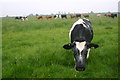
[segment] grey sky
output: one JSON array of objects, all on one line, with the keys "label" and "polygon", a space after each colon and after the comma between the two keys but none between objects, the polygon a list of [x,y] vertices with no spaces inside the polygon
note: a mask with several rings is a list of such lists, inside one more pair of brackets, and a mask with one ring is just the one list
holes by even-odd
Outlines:
[{"label": "grey sky", "polygon": [[4,16],[9,15],[11,16],[16,15],[20,15],[25,16],[32,13],[35,14],[49,14],[53,13],[54,14],[60,12],[58,11],[63,12],[69,13],[68,12],[72,13],[76,12],[74,13],[87,13],[92,11],[95,12],[109,12],[107,11],[113,12],[117,12],[118,10],[118,1],[120,0],[1,0],[0,3],[0,17],[1,15]]}]

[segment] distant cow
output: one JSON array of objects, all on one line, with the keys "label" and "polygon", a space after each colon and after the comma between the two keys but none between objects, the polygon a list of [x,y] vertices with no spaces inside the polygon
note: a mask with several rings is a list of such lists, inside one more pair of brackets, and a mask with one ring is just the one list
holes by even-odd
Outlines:
[{"label": "distant cow", "polygon": [[55,19],[60,18],[60,15],[58,14],[56,15],[54,15],[54,17]]},{"label": "distant cow", "polygon": [[96,14],[97,17],[101,17],[101,14]]},{"label": "distant cow", "polygon": [[64,18],[68,19],[67,18],[67,15],[63,14],[58,16],[63,19]]},{"label": "distant cow", "polygon": [[76,15],[70,15],[70,18],[76,18]]},{"label": "distant cow", "polygon": [[111,14],[106,14],[103,16],[110,17],[111,17]]},{"label": "distant cow", "polygon": [[116,15],[118,14],[105,14],[104,16],[113,18],[118,16]]},{"label": "distant cow", "polygon": [[76,14],[76,17],[81,17],[81,14]]},{"label": "distant cow", "polygon": [[23,17],[23,20],[28,20],[28,18],[27,17]]},{"label": "distant cow", "polygon": [[90,16],[87,14],[83,14],[83,15],[85,18]]},{"label": "distant cow", "polygon": [[21,17],[15,17],[15,19],[25,21],[23,20],[28,20],[28,18],[26,17],[19,16]]},{"label": "distant cow", "polygon": [[43,19],[43,17],[41,16],[36,16],[37,19]]},{"label": "distant cow", "polygon": [[51,19],[53,17],[51,16],[45,16],[46,19]]},{"label": "distant cow", "polygon": [[70,30],[69,35],[69,36],[71,43],[67,44],[66,44],[62,47],[65,49],[72,49],[72,50],[74,53],[74,59],[76,63],[76,70],[79,71],[84,71],[85,69],[86,58],[87,60],[89,56],[90,48],[93,47],[95,48],[100,47],[96,44],[91,43],[91,42],[93,38],[93,32],[91,22],[87,19],[79,19],[79,20],[75,22]]},{"label": "distant cow", "polygon": [[16,17],[14,18],[20,20],[22,17]]},{"label": "distant cow", "polygon": [[63,18],[61,19],[66,18],[67,20],[67,15],[63,14],[58,14],[53,16],[55,17],[53,18],[57,19],[58,18]]},{"label": "distant cow", "polygon": [[114,14],[115,17],[117,17],[117,14]]},{"label": "distant cow", "polygon": [[81,14],[77,14],[73,15],[70,15],[70,18],[76,18],[81,17]]},{"label": "distant cow", "polygon": [[117,14],[111,14],[111,16],[112,18],[117,17]]}]

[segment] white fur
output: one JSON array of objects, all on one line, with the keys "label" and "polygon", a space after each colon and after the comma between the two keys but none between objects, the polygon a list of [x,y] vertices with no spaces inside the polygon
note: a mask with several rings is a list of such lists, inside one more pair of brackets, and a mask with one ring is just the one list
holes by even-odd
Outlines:
[{"label": "white fur", "polygon": [[80,52],[81,54],[81,52],[84,48],[86,43],[86,41],[82,42],[76,42],[76,49],[77,47]]},{"label": "white fur", "polygon": [[59,18],[59,15],[56,15],[55,19]]},{"label": "white fur", "polygon": [[87,60],[89,57],[89,55],[90,49],[89,47],[87,55]]},{"label": "white fur", "polygon": [[27,20],[28,20],[28,18],[24,19]]},{"label": "white fur", "polygon": [[59,18],[62,18],[61,14],[60,16],[59,14]]},{"label": "white fur", "polygon": [[[77,47],[80,52],[81,53],[81,52],[84,48],[86,43],[86,41],[82,42],[75,42],[76,44],[76,49]],[[87,55],[87,60],[89,57],[89,55],[90,49],[89,47]],[[81,54],[80,54],[79,59],[82,60]]]}]

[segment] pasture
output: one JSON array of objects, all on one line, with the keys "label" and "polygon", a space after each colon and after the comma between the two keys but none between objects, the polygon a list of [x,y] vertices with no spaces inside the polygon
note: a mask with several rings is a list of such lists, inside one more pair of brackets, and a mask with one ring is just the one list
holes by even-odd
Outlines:
[{"label": "pasture", "polygon": [[75,19],[69,19],[71,18],[65,19],[39,19],[39,20],[34,17],[28,17],[28,21],[15,20],[14,18],[3,18],[2,21],[2,77],[5,78],[117,78],[118,76],[118,20],[117,18],[111,19],[113,18],[104,17],[106,16],[96,17],[95,15],[91,15],[89,19],[92,23],[93,27],[94,35],[93,43],[99,44],[100,47],[96,49],[91,49],[90,54],[90,56],[87,62],[86,69],[85,71],[81,72],[76,71],[74,67],[75,63],[74,62],[74,58],[72,50],[66,50],[62,48],[63,45],[70,42],[69,39],[69,31],[72,26],[72,24],[79,18]]}]

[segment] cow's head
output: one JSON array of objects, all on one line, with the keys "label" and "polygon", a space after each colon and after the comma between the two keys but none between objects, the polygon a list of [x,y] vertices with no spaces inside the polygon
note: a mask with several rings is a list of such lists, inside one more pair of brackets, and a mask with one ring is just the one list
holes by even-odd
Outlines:
[{"label": "cow's head", "polygon": [[76,70],[79,71],[84,71],[85,70],[85,66],[87,54],[89,51],[91,47],[97,48],[99,46],[97,44],[89,43],[85,42],[87,41],[83,41],[81,42],[75,42],[67,44],[62,47],[65,49],[72,49],[74,53],[74,57],[76,64]]}]

